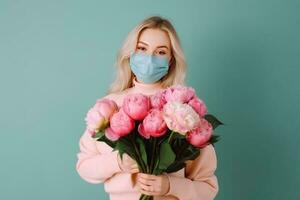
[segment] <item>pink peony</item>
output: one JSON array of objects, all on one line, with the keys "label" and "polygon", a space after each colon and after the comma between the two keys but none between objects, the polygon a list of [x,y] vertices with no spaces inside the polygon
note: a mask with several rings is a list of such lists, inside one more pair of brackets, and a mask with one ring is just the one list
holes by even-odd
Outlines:
[{"label": "pink peony", "polygon": [[198,124],[200,120],[199,116],[190,105],[181,103],[179,102],[169,102],[164,106],[163,111],[163,116],[166,123],[169,129],[177,132],[184,135],[185,134],[189,131],[195,128]]},{"label": "pink peony", "polygon": [[104,130],[108,125],[111,117],[118,109],[117,105],[114,101],[107,99],[99,99],[101,100],[97,100],[96,104],[89,110],[85,118],[86,124],[87,122],[87,127],[92,136],[93,135],[98,132]]},{"label": "pink peony", "polygon": [[110,120],[110,127],[106,131],[105,133],[107,138],[117,138],[122,137],[130,133],[134,128],[134,120],[129,117],[123,110],[122,107],[117,113],[113,114],[113,115]]},{"label": "pink peony", "polygon": [[108,120],[118,109],[118,107],[115,101],[109,99],[103,98],[105,99],[101,99],[97,100],[95,105],[93,106],[95,107],[99,110],[101,111],[102,115],[106,117]]},{"label": "pink peony", "polygon": [[109,127],[105,130],[105,135],[109,140],[114,141],[118,140],[121,136],[117,134]]},{"label": "pink peony", "polygon": [[151,109],[149,113],[144,119],[142,123],[139,125],[138,130],[141,135],[148,139],[151,137],[149,136],[155,137],[159,137],[165,134],[167,130],[167,128],[166,123],[165,123],[163,118],[162,111],[158,109]]},{"label": "pink peony", "polygon": [[195,96],[195,91],[193,88],[180,85],[174,85],[176,86],[172,86],[166,89],[164,97],[167,102],[176,101],[182,103],[186,103],[190,100]]},{"label": "pink peony", "polygon": [[202,148],[209,144],[210,143],[207,143],[212,135],[213,129],[212,125],[204,118],[201,118],[200,122],[196,128],[191,131],[187,133],[187,140],[188,140],[190,144],[194,145],[195,147]]},{"label": "pink peony", "polygon": [[195,96],[195,97],[191,99],[188,103],[189,105],[193,107],[193,108],[200,116],[201,117],[205,117],[203,116],[207,113],[207,109],[205,104],[202,100]]},{"label": "pink peony", "polygon": [[164,96],[165,90],[161,90],[163,91],[160,91],[155,94],[150,96],[150,99],[151,107],[157,109],[162,109],[163,107],[166,103],[165,97]]},{"label": "pink peony", "polygon": [[143,120],[148,113],[148,112],[150,109],[150,101],[149,97],[140,93],[134,93],[136,94],[131,94],[125,97],[123,101],[123,106],[122,106],[127,115],[129,115],[132,119],[137,120]]}]

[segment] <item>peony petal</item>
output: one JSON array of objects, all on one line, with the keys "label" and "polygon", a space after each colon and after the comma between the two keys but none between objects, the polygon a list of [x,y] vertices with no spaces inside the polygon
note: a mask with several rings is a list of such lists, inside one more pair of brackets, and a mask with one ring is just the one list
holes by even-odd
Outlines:
[{"label": "peony petal", "polygon": [[114,141],[118,140],[120,137],[120,136],[113,131],[109,126],[105,131],[105,135],[109,140]]},{"label": "peony petal", "polygon": [[142,122],[138,127],[138,131],[140,134],[141,135],[145,138],[148,139],[150,138],[150,134],[149,134],[146,132],[145,131]]}]

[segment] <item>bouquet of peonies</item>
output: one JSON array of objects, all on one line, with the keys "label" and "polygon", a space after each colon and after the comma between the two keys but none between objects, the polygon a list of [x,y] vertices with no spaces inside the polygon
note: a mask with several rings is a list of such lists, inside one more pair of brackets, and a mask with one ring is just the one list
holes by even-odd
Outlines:
[{"label": "bouquet of peonies", "polygon": [[[99,99],[93,107],[89,110],[85,119],[90,134],[98,141],[103,141],[114,149],[119,151],[121,158],[125,152],[136,161],[141,172],[145,173],[158,175],[164,172],[169,173],[177,171],[185,167],[186,160],[194,160],[199,156],[201,148],[203,148],[207,145],[216,143],[219,139],[218,135],[212,134],[215,128],[223,123],[211,114],[207,114],[207,108],[203,101],[197,97],[193,88],[179,85],[162,90],[151,96],[147,96],[140,93],[130,94],[124,98],[122,106],[119,108],[114,101],[107,99]],[[154,197],[142,194],[140,199],[152,199]]]}]

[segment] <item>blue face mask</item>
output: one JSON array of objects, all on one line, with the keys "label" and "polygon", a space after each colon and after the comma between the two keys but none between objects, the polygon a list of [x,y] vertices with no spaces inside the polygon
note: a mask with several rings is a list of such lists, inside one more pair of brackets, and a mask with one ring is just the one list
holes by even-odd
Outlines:
[{"label": "blue face mask", "polygon": [[138,80],[143,82],[144,83],[153,83],[159,80],[168,73],[169,65],[168,59],[166,57],[149,55],[144,53],[131,53],[130,56],[130,64],[132,72],[134,73]]}]

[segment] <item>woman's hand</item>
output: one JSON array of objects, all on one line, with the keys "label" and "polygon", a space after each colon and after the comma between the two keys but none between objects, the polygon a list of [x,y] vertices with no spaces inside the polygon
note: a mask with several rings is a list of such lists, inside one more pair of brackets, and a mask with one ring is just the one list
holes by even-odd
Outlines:
[{"label": "woman's hand", "polygon": [[164,174],[156,176],[156,175],[147,174],[143,173],[138,173],[137,176],[137,184],[139,185],[141,193],[148,195],[153,195],[151,196],[160,195],[165,195],[169,190],[170,185],[168,177]]}]

